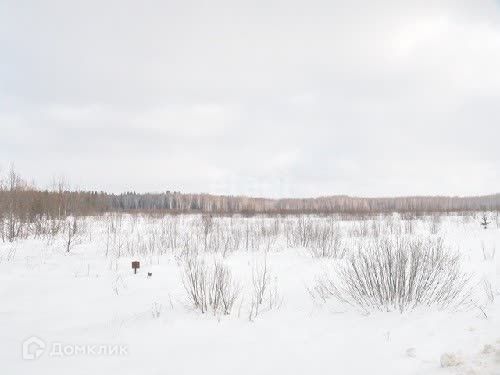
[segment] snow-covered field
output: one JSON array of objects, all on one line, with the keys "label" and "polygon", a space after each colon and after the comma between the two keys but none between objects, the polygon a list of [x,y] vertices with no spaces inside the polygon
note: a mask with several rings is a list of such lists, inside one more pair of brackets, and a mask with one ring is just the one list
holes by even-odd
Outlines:
[{"label": "snow-covered field", "polygon": [[[110,215],[102,217],[80,219],[68,249],[68,230],[53,236],[32,237],[9,243],[0,243],[0,371],[2,375],[33,374],[278,374],[500,374],[500,253],[500,229],[494,218],[487,229],[481,229],[479,216],[450,216],[407,219],[395,215],[362,220],[323,217],[239,218],[210,218],[198,216],[170,216],[162,217]],[[345,259],[359,244],[374,238],[442,238],[447,249],[460,252],[462,269],[471,275],[472,294],[469,307],[457,310],[420,307],[407,312],[365,311],[333,300],[324,301],[311,295],[317,278]],[[183,281],[186,260],[198,255],[211,265],[215,259],[227,267],[237,288],[237,298],[229,314],[207,312],[203,314],[190,303]],[[255,310],[254,278],[265,266],[268,273],[266,292],[257,314]],[[135,275],[130,263],[136,260],[141,262],[141,267]]]}]

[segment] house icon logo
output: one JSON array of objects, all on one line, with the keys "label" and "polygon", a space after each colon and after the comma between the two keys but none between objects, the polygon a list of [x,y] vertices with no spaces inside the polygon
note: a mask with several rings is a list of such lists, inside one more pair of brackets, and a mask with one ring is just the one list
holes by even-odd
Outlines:
[{"label": "house icon logo", "polygon": [[22,358],[25,360],[35,360],[39,358],[43,355],[46,346],[44,341],[38,337],[32,336],[25,340],[22,345]]}]

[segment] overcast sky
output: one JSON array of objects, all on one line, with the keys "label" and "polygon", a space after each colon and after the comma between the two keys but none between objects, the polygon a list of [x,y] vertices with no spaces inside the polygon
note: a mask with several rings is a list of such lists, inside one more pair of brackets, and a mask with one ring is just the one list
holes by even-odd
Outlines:
[{"label": "overcast sky", "polygon": [[0,164],[4,171],[14,162],[17,170],[43,187],[62,175],[75,187],[113,191],[158,191],[171,190],[268,196],[313,196],[343,194],[367,196],[430,194],[464,195],[500,192],[500,1],[334,1],[184,1],[99,1],[0,0]]}]

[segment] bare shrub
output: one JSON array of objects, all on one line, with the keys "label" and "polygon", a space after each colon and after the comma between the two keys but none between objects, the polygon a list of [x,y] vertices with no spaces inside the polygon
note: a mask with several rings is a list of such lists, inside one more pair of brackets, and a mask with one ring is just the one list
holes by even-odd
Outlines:
[{"label": "bare shrub", "polygon": [[122,276],[118,274],[117,274],[113,277],[112,284],[112,288],[114,292],[117,296],[120,295],[121,291],[127,288],[127,286]]},{"label": "bare shrub", "polygon": [[460,260],[457,254],[448,253],[444,248],[441,239],[414,239],[398,237],[392,240],[387,239],[374,241],[364,246],[341,265],[338,270],[338,274],[326,274],[318,279],[313,291],[323,299],[334,297],[340,301],[367,311],[376,309],[388,311],[393,310],[405,311],[414,309],[419,306],[435,306],[439,308],[454,308],[466,303],[469,297],[468,276],[460,271]]},{"label": "bare shrub", "polygon": [[349,235],[352,237],[368,238],[371,234],[369,230],[374,228],[370,228],[369,221],[365,219],[362,220],[354,223],[352,227],[349,230]]},{"label": "bare shrub", "polygon": [[6,199],[5,200],[0,208],[0,210],[6,212],[1,214],[4,218],[2,221],[2,238],[6,238],[10,242],[14,242],[17,238],[22,236],[25,222],[21,214],[23,201],[20,194],[26,187],[25,183],[15,171],[13,165],[8,174],[5,184]]},{"label": "bare shrub", "polygon": [[234,280],[230,271],[224,264],[216,261],[213,266],[208,266],[202,259],[196,258],[191,258],[186,260],[182,280],[190,301],[195,308],[204,313],[210,310],[215,314],[220,314],[229,315],[235,303],[239,296],[240,291],[239,284]]},{"label": "bare shrub", "polygon": [[78,241],[80,236],[79,226],[76,217],[72,217],[74,218],[68,220],[67,225],[67,227],[65,231],[66,237],[65,244],[65,248],[66,252],[70,252],[71,250]]},{"label": "bare shrub", "polygon": [[267,264],[267,259],[264,259],[263,263],[259,264],[258,263],[254,264],[252,271],[252,300],[249,313],[249,320],[253,320],[261,313],[263,308],[268,311],[280,305],[280,300],[276,282],[272,283],[272,273]]},{"label": "bare shrub", "polygon": [[211,233],[213,229],[213,225],[214,219],[213,221],[212,215],[207,214],[203,214],[201,218],[201,224],[203,229],[204,249],[206,252],[208,248],[208,242],[209,236]]},{"label": "bare shrub", "polygon": [[153,302],[151,309],[151,312],[153,319],[159,319],[163,310],[163,305],[157,302]]},{"label": "bare shrub", "polygon": [[0,247],[0,263],[4,262],[9,262],[15,259],[15,257],[17,249],[17,245],[14,243],[10,244],[8,245],[10,246]]},{"label": "bare shrub", "polygon": [[234,281],[230,270],[226,266],[219,262],[216,262],[212,270],[211,279],[211,284],[209,290],[209,305],[211,306],[214,313],[220,312],[225,315],[229,315],[239,295],[240,289],[238,283]]},{"label": "bare shrub", "polygon": [[482,242],[481,245],[483,257],[484,262],[485,261],[493,261],[495,257],[496,251],[496,247],[494,246],[487,248],[484,242]]},{"label": "bare shrub", "polygon": [[484,278],[483,281],[483,289],[488,302],[491,303],[493,303],[495,299],[495,293],[492,286],[491,282],[488,279]]},{"label": "bare shrub", "polygon": [[480,225],[485,229],[487,229],[489,224],[490,224],[489,218],[487,213],[483,213],[481,217],[481,220]]},{"label": "bare shrub", "polygon": [[185,289],[188,294],[188,298],[194,307],[204,313],[208,311],[208,271],[206,263],[196,258],[188,258],[185,263],[182,280]]},{"label": "bare shrub", "polygon": [[338,227],[331,225],[318,225],[315,229],[309,245],[307,247],[313,256],[319,258],[341,258],[345,255],[346,249],[342,239],[342,233]]},{"label": "bare shrub", "polygon": [[384,222],[385,226],[384,229],[384,233],[388,234],[389,235],[394,235],[398,236],[402,235],[402,231],[401,222],[398,218],[393,215],[390,215],[385,218]]},{"label": "bare shrub", "polygon": [[312,218],[308,216],[302,215],[295,220],[292,220],[289,224],[286,231],[287,237],[287,242],[288,246],[293,247],[304,247],[304,248],[308,246],[313,236],[314,224]]},{"label": "bare shrub", "polygon": [[288,247],[300,247],[308,249],[314,257],[323,257],[327,258],[338,257],[342,257],[344,253],[342,238],[342,233],[337,223],[333,217],[328,220],[317,220],[313,217],[299,216],[297,219],[289,221],[285,228],[285,234]]},{"label": "bare shrub", "polygon": [[410,235],[414,233],[415,227],[415,218],[411,217],[405,217],[403,221],[404,225],[404,233],[408,235]]},{"label": "bare shrub", "polygon": [[430,233],[434,235],[438,234],[440,230],[441,226],[441,217],[439,214],[436,214],[432,215],[430,223]]},{"label": "bare shrub", "polygon": [[381,226],[381,220],[380,218],[378,219],[372,220],[371,225],[371,229],[372,235],[374,238],[378,238],[381,234],[382,229]]}]

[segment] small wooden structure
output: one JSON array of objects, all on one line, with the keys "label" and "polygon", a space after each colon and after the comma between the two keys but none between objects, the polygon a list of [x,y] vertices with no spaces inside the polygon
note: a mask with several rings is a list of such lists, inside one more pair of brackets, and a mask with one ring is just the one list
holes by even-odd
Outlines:
[{"label": "small wooden structure", "polygon": [[134,274],[138,273],[137,272],[137,268],[138,270],[140,267],[140,262],[138,261],[132,261],[132,269],[134,269]]}]

